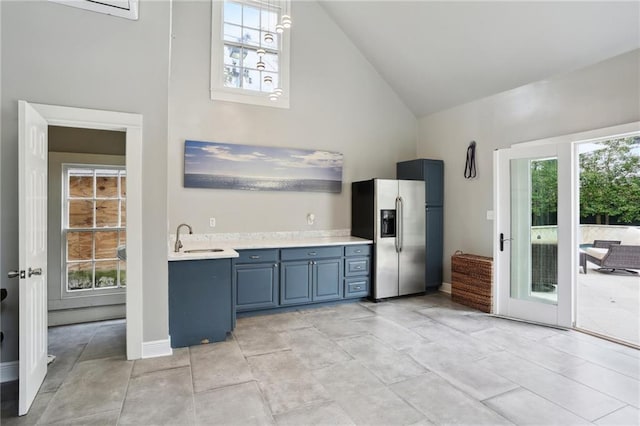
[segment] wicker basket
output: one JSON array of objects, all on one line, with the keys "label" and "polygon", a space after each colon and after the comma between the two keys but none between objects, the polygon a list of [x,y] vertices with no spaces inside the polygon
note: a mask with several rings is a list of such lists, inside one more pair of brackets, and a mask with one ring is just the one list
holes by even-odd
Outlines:
[{"label": "wicker basket", "polygon": [[456,254],[451,257],[452,273],[452,300],[465,305],[485,312],[490,313],[492,308],[492,279],[493,259],[489,257],[467,254]]}]

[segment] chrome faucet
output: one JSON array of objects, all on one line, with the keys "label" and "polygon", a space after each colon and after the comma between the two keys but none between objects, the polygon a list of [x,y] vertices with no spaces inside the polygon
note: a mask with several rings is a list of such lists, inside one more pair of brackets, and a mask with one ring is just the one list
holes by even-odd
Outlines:
[{"label": "chrome faucet", "polygon": [[183,224],[178,225],[176,232],[176,240],[174,248],[174,250],[177,254],[183,246],[180,240],[179,235],[179,234],[181,227],[185,226],[189,229],[189,234],[193,234],[191,226],[185,223],[181,223]]}]

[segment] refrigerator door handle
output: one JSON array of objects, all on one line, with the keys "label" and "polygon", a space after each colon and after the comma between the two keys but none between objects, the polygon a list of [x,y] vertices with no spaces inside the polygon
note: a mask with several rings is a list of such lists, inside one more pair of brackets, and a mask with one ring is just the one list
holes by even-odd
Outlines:
[{"label": "refrigerator door handle", "polygon": [[401,252],[403,248],[403,235],[404,231],[403,214],[403,200],[401,196],[398,199],[397,218],[398,227],[397,234],[397,238],[399,242],[398,245],[398,252]]},{"label": "refrigerator door handle", "polygon": [[399,222],[400,202],[400,198],[396,196],[395,203],[396,214],[395,221],[396,219],[395,228],[395,237],[394,241],[395,245],[395,249],[397,253],[400,251],[400,243],[399,239],[400,233]]}]

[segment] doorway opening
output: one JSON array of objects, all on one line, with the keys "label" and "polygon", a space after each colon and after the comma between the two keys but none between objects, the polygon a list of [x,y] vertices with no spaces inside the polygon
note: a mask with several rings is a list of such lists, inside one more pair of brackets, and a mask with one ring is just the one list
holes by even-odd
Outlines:
[{"label": "doorway opening", "polygon": [[640,134],[577,144],[579,170],[579,248],[580,268],[576,283],[576,305],[575,326],[579,329],[638,347],[640,346],[640,326],[637,321],[640,314],[640,278],[638,274],[640,270]]},{"label": "doorway opening", "polygon": [[56,357],[56,362],[48,368],[58,371],[61,366],[73,366],[76,360],[92,359],[98,356],[125,355],[126,281],[126,259],[119,255],[118,248],[126,248],[126,132],[55,126],[48,126],[48,240],[48,265],[47,296],[48,300],[49,354]]}]

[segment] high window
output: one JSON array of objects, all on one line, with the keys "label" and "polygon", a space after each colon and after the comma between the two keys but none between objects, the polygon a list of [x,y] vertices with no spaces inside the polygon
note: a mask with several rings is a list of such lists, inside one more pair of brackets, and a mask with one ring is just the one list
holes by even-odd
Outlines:
[{"label": "high window", "polygon": [[88,166],[64,165],[63,220],[62,238],[64,255],[63,280],[67,292],[79,292],[121,288],[126,286],[126,262],[118,258],[117,249],[126,243],[126,172],[124,167],[106,166]]},{"label": "high window", "polygon": [[283,8],[289,8],[289,3],[280,1],[276,2],[244,0],[230,0],[220,1],[212,0],[212,27],[211,94],[212,99],[288,108],[289,104],[289,86],[288,82],[289,66],[289,30],[278,32],[276,27],[280,20]]}]

